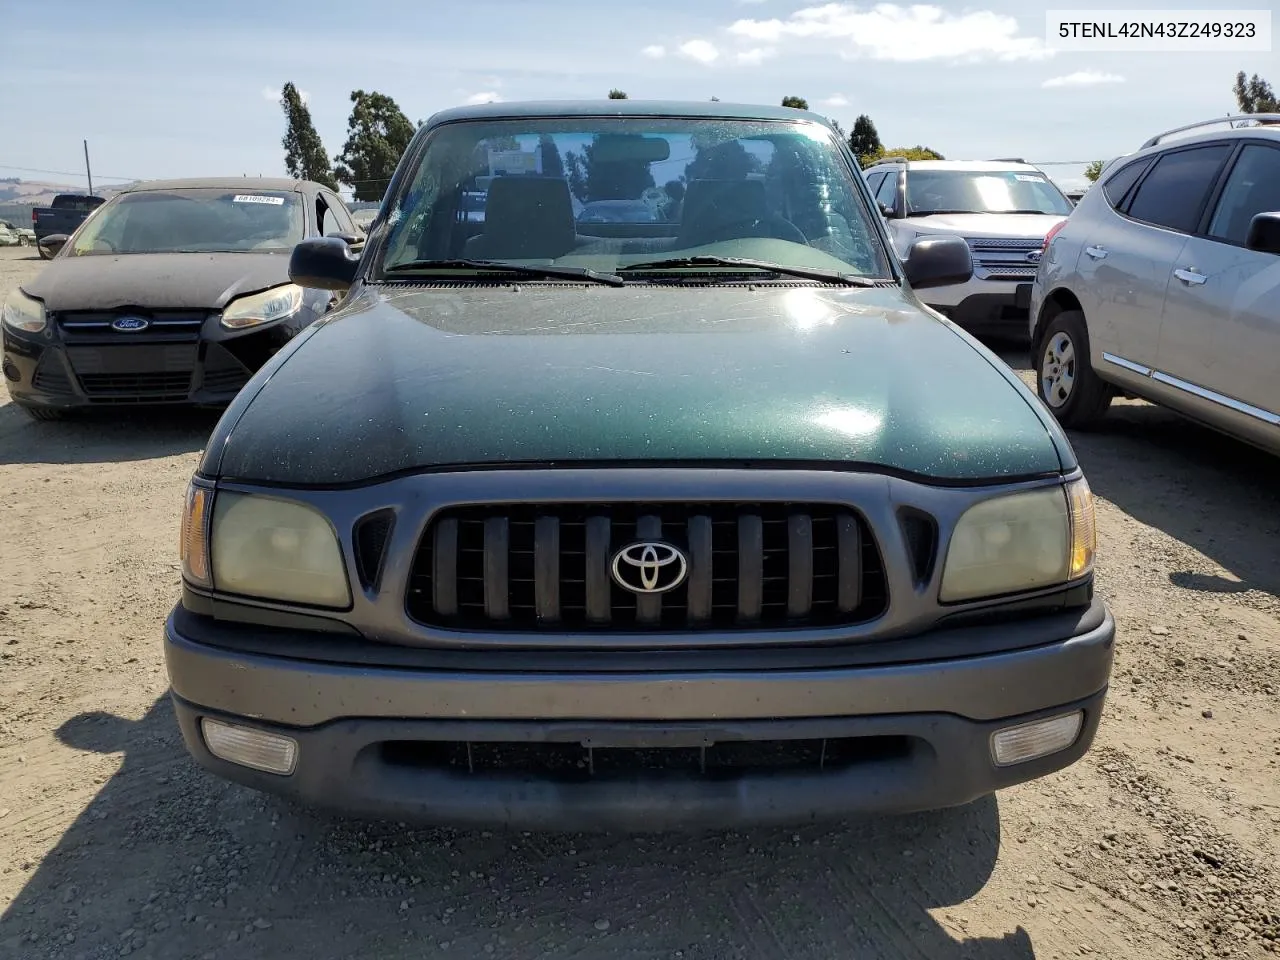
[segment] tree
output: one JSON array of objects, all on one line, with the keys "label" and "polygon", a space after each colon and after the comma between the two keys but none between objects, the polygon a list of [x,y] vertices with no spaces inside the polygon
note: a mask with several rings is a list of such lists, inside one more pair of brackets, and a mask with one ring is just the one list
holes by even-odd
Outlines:
[{"label": "tree", "polygon": [[1103,161],[1096,160],[1089,163],[1084,172],[1084,176],[1092,183],[1097,181],[1103,169]]},{"label": "tree", "polygon": [[1256,74],[1246,80],[1246,73],[1242,71],[1237,74],[1234,89],[1234,93],[1241,113],[1263,113],[1280,112],[1280,103],[1269,83]]},{"label": "tree", "polygon": [[414,134],[415,128],[392,98],[380,93],[355,90],[350,98],[354,106],[348,122],[348,136],[342,152],[337,158],[334,171],[337,179],[353,188],[355,201],[381,200],[400,159]]},{"label": "tree", "polygon": [[842,127],[836,119],[828,118],[835,132],[844,140],[845,135]]},{"label": "tree", "polygon": [[554,177],[566,177],[564,163],[555,140],[548,134],[543,133],[539,138],[539,148],[541,156],[541,167],[543,175]]},{"label": "tree", "polygon": [[946,159],[941,154],[927,147],[917,145],[913,147],[881,148],[872,155],[868,157],[867,162],[873,162],[884,157],[904,157],[909,160],[941,160]]},{"label": "tree", "polygon": [[783,96],[781,103],[782,106],[804,110],[808,110],[809,106],[807,100],[801,97],[795,96]]},{"label": "tree", "polygon": [[628,95],[624,92],[616,88],[609,90],[608,97],[610,99],[628,99]]},{"label": "tree", "polygon": [[717,96],[714,96],[710,97],[710,102],[720,102],[720,98]]},{"label": "tree", "polygon": [[855,121],[849,139],[850,149],[858,159],[860,164],[865,165],[878,157],[883,149],[876,127],[868,115],[862,113]]},{"label": "tree", "polygon": [[293,82],[286,82],[283,87],[280,103],[287,119],[287,131],[281,142],[285,152],[285,167],[290,176],[300,179],[315,181],[337,191],[338,187],[322,142],[314,127],[309,110]]}]

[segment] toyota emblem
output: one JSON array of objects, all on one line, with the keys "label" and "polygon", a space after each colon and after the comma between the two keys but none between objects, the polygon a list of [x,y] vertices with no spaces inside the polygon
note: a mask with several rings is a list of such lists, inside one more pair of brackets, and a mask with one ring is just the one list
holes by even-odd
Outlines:
[{"label": "toyota emblem", "polygon": [[612,563],[612,575],[615,582],[624,589],[637,594],[661,594],[674,589],[685,581],[688,571],[688,561],[683,551],[668,543],[657,541],[642,541],[629,544],[615,553]]}]

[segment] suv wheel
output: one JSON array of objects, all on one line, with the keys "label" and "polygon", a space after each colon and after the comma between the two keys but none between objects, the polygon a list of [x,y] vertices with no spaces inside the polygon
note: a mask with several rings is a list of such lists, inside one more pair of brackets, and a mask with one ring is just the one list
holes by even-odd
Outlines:
[{"label": "suv wheel", "polygon": [[1090,363],[1088,337],[1083,314],[1078,311],[1066,311],[1056,316],[1040,337],[1035,366],[1038,394],[1061,424],[1070,427],[1085,427],[1101,419],[1110,405],[1113,395],[1111,387],[1099,378]]}]

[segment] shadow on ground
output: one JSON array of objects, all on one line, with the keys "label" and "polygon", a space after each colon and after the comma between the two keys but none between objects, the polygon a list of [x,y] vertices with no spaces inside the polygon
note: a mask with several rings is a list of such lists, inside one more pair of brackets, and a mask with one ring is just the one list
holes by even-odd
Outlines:
[{"label": "shadow on ground", "polygon": [[731,958],[929,958],[937,960],[1034,960],[1031,942],[1021,927],[1001,938],[953,940],[927,911],[972,898],[990,877],[1000,843],[998,808],[994,797],[951,811],[848,825],[693,836],[539,835],[413,830],[397,825],[336,821],[214,779],[193,767],[182,748],[167,697],[137,723],[99,714],[80,715],[58,730],[58,739],[71,750],[123,753],[123,763],[61,839],[32,874],[0,924],[0,954],[16,957],[296,958],[540,957]]},{"label": "shadow on ground", "polygon": [[128,408],[77,413],[63,421],[37,422],[13,403],[2,403],[0,407],[0,465],[27,463],[66,464],[112,463],[158,458],[201,450],[217,421],[221,411],[165,408]]},{"label": "shadow on ground", "polygon": [[[1169,579],[1174,586],[1205,593],[1239,593],[1255,590],[1280,597],[1280,468],[1279,458],[1188,420],[1171,411],[1140,401],[1115,401],[1104,421],[1089,431],[1070,431],[1070,439],[1094,492],[1140,522],[1160,530],[1196,550],[1231,573],[1230,578],[1194,570],[1170,570]],[[1026,349],[1010,343],[988,342],[988,346],[1025,378],[1029,373]]]}]

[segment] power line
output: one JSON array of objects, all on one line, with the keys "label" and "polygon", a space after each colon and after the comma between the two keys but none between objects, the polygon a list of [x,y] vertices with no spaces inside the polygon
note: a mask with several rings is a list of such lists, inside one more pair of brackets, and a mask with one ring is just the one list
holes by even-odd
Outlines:
[{"label": "power line", "polygon": [[[39,173],[73,177],[83,179],[85,175],[83,171],[76,172],[26,167],[0,163],[0,169],[32,173]],[[143,178],[98,175],[101,180],[113,180],[125,182],[132,182]]]}]

